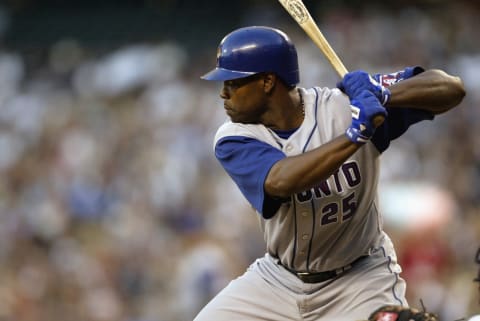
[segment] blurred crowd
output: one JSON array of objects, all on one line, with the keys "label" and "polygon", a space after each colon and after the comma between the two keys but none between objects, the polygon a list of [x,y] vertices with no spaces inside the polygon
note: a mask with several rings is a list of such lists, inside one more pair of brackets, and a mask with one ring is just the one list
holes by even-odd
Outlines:
[{"label": "blurred crowd", "polygon": [[[135,43],[97,56],[74,39],[65,38],[50,47],[40,67],[27,69],[24,56],[14,51],[0,49],[0,252],[0,321],[190,321],[201,307],[232,278],[240,274],[265,249],[256,216],[213,156],[212,141],[216,129],[225,119],[217,85],[200,81],[199,76],[214,65],[216,48],[212,48],[203,55],[194,55],[177,42]],[[313,14],[321,18],[321,28],[349,69],[363,69],[369,72],[392,72],[410,65],[439,68],[463,78],[468,94],[458,108],[436,119],[413,127],[384,154],[380,193],[381,206],[385,214],[385,227],[394,239],[407,282],[410,305],[419,307],[421,299],[426,307],[448,321],[462,318],[480,311],[476,286],[472,281],[476,274],[474,255],[480,243],[480,105],[480,43],[478,39],[480,8],[473,2],[457,2],[453,10],[424,10],[408,7],[392,12],[384,10],[351,11],[346,8]],[[243,24],[268,24],[285,30],[296,43],[299,55],[302,86],[335,86],[337,77],[320,52],[292,21],[255,20],[249,16]],[[228,30],[218,30],[218,42]]]}]

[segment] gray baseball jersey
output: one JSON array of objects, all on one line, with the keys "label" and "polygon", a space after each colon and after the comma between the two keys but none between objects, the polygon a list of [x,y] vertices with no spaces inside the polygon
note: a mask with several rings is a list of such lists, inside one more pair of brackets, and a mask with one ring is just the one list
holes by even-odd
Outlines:
[{"label": "gray baseball jersey", "polygon": [[[281,204],[275,215],[267,219],[262,219],[261,223],[268,251],[273,256],[279,258],[283,265],[298,271],[323,271],[335,269],[348,264],[363,254],[368,254],[369,248],[374,245],[380,233],[380,223],[375,201],[378,176],[378,160],[379,152],[372,143],[368,143],[351,157],[329,178],[316,187],[293,196]],[[293,156],[313,149],[343,134],[352,121],[348,98],[337,89],[321,88],[301,89],[305,107],[305,117],[302,126],[286,139],[281,138],[278,134],[263,126],[227,122],[219,129],[215,138],[215,144],[226,137],[239,136],[258,140],[281,150],[285,156]]]},{"label": "gray baseball jersey", "polygon": [[[351,122],[351,114],[348,97],[337,89],[315,87],[310,89],[298,88],[304,100],[305,116],[302,125],[294,131],[274,131],[262,125],[226,122],[218,130],[214,140],[215,155],[258,214],[267,247],[266,257],[257,260],[243,276],[235,280],[205,307],[195,320],[307,320],[309,316],[316,320],[323,316],[345,316],[345,321],[349,318],[363,319],[380,304],[406,304],[404,296],[404,282],[399,278],[400,268],[396,262],[395,252],[388,237],[382,230],[382,221],[377,204],[377,185],[379,174],[379,156],[389,145],[391,140],[401,135],[410,125],[433,116],[425,111],[406,109],[391,109],[384,125],[377,129],[374,137],[340,166],[333,175],[313,188],[284,199],[274,199],[264,192],[263,185],[268,172],[273,164],[283,158],[300,154],[318,147],[345,133]],[[341,277],[316,284],[305,284],[288,270],[313,273],[342,269],[347,265],[350,270]],[[408,68],[401,72],[388,75],[375,75],[384,86],[414,75],[414,68]],[[368,259],[350,268],[352,262],[365,255]],[[289,298],[299,295],[292,303],[295,307],[288,306]],[[308,292],[309,304],[300,303]],[[259,289],[266,286],[271,287],[269,292]],[[284,295],[286,302],[278,302]]]}]

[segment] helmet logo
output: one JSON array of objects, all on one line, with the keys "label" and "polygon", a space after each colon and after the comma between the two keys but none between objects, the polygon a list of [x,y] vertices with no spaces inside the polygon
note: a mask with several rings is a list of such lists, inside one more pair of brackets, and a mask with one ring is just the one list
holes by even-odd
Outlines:
[{"label": "helmet logo", "polygon": [[222,52],[222,46],[219,46],[217,49],[216,58],[216,62],[218,68],[219,65]]}]

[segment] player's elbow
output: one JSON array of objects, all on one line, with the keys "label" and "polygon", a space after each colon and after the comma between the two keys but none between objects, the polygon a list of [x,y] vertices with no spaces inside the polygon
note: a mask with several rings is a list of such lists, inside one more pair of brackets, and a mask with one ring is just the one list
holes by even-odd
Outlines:
[{"label": "player's elbow", "polygon": [[267,176],[265,180],[264,185],[265,192],[269,195],[273,197],[285,198],[290,196],[295,193],[293,186],[287,178],[282,176],[279,170],[275,168],[275,165],[274,165]]},{"label": "player's elbow", "polygon": [[270,179],[267,178],[264,184],[265,192],[273,197],[284,198],[291,196],[293,192],[286,181],[282,180],[278,180]]},{"label": "player's elbow", "polygon": [[452,107],[456,106],[461,103],[466,94],[466,91],[463,82],[460,77],[450,76],[454,79],[451,80],[451,87],[452,95],[450,103],[451,103]]},{"label": "player's elbow", "polygon": [[462,101],[466,94],[465,88],[462,80],[460,77],[451,75],[445,74],[443,78],[444,80],[443,82],[444,90],[449,93],[449,99],[448,103],[453,107],[457,105]]},{"label": "player's elbow", "polygon": [[464,84],[461,78],[456,76],[449,75],[443,71],[437,70],[436,72],[440,75],[439,79],[441,79],[438,83],[439,88],[439,92],[443,92],[442,99],[442,106],[437,111],[437,113],[441,113],[449,110],[459,105],[462,101],[466,94]]}]

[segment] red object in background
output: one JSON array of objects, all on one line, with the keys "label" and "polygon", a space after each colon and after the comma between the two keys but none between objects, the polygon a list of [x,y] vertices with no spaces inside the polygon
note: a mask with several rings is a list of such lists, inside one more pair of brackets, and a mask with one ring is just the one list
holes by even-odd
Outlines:
[{"label": "red object in background", "polygon": [[453,261],[453,256],[450,249],[442,240],[438,233],[429,233],[432,231],[424,231],[427,233],[408,233],[402,243],[402,247],[398,257],[403,270],[402,274],[406,281],[411,283],[417,280],[432,279],[441,279],[444,274],[449,272],[452,267]]}]

